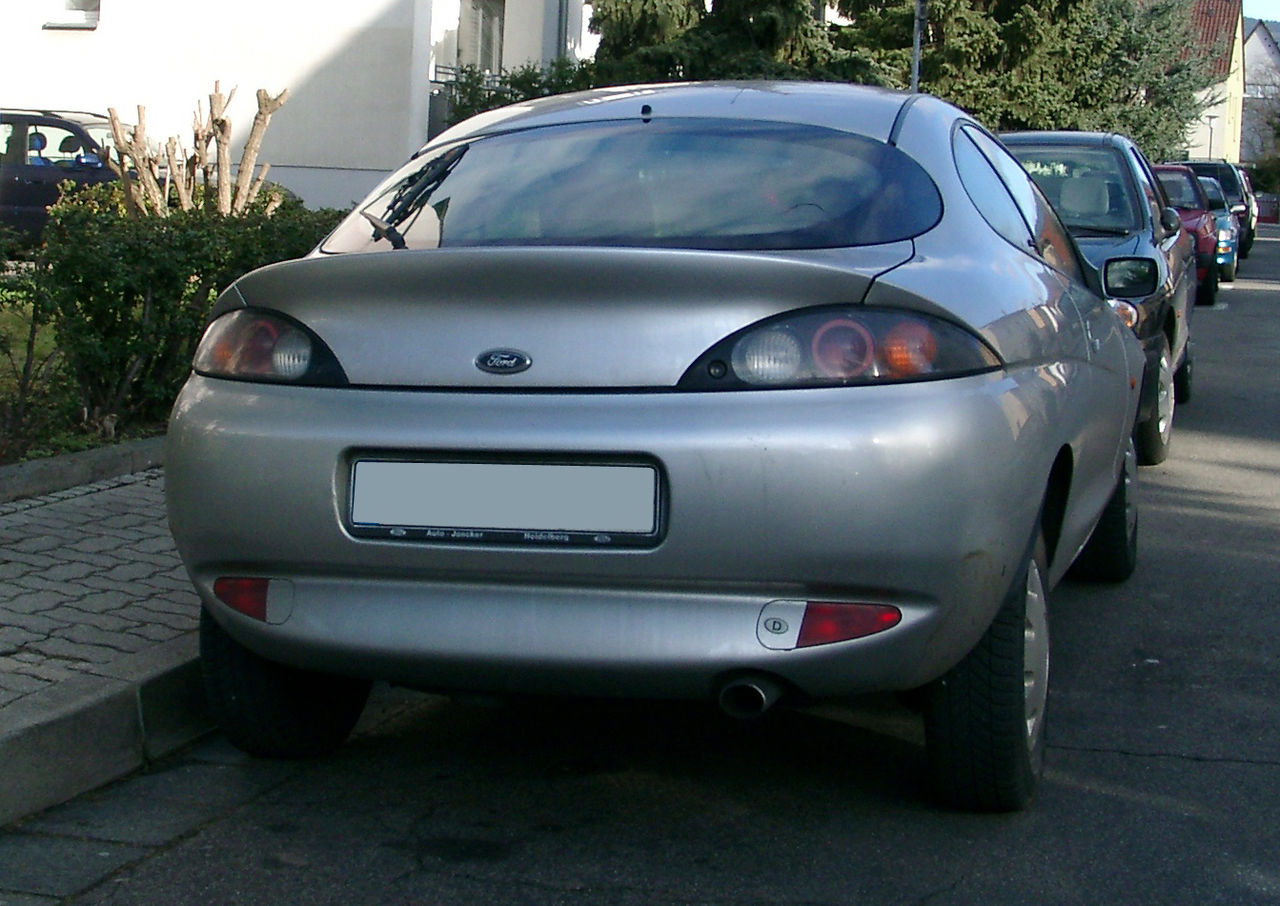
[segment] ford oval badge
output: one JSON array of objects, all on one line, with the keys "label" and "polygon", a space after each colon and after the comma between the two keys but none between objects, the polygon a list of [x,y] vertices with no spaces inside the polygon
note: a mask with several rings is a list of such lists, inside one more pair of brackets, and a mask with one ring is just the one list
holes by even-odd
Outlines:
[{"label": "ford oval badge", "polygon": [[474,359],[476,367],[487,373],[503,375],[520,373],[530,368],[532,364],[531,358],[525,353],[512,349],[493,349],[482,353]]}]

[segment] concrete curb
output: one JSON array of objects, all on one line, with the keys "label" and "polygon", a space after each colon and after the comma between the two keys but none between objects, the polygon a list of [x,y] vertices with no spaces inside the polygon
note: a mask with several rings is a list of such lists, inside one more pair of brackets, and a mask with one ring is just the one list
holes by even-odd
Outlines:
[{"label": "concrete curb", "polygon": [[0,466],[0,504],[24,498],[41,496],[74,487],[149,469],[163,464],[165,438],[161,436],[5,466]]},{"label": "concrete curb", "polygon": [[198,662],[196,633],[192,632],[119,661],[95,675],[79,676],[5,707],[6,728],[0,738],[0,775],[6,779],[0,800],[0,826],[68,800],[142,768],[149,762],[176,750],[210,732],[213,727],[205,706]]}]

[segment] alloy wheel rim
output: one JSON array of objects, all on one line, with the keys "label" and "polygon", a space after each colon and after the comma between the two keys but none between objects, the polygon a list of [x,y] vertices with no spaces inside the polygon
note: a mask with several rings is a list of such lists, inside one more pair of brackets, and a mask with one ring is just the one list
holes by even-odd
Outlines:
[{"label": "alloy wheel rim", "polygon": [[1157,425],[1162,442],[1167,442],[1171,433],[1175,402],[1174,391],[1174,376],[1168,352],[1162,353],[1159,365],[1157,401]]},{"label": "alloy wheel rim", "polygon": [[1133,538],[1136,531],[1138,516],[1138,512],[1136,496],[1137,462],[1136,448],[1131,438],[1126,450],[1123,476],[1124,494],[1126,538]]},{"label": "alloy wheel rim", "polygon": [[1029,752],[1033,754],[1038,751],[1047,699],[1049,664],[1049,640],[1046,596],[1038,564],[1033,557],[1030,563],[1026,579],[1023,670],[1024,688],[1024,714]]}]

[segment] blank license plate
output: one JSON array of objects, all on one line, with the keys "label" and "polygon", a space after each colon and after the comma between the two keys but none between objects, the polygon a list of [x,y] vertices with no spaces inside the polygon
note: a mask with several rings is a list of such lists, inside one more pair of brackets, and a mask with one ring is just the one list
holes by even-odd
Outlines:
[{"label": "blank license plate", "polygon": [[366,460],[355,462],[352,486],[351,521],[357,535],[459,542],[583,543],[601,545],[644,542],[656,537],[659,521],[657,468],[650,465],[604,465],[449,462],[408,462]]}]

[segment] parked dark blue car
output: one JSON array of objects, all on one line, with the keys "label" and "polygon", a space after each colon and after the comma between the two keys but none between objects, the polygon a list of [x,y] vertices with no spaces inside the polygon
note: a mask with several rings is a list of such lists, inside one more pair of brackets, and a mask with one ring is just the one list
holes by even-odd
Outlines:
[{"label": "parked dark blue car", "polygon": [[1054,206],[1090,263],[1101,270],[1107,294],[1120,302],[1118,309],[1141,341],[1147,357],[1142,398],[1134,434],[1140,463],[1157,464],[1167,457],[1171,438],[1175,403],[1191,399],[1192,373],[1189,316],[1197,290],[1194,244],[1140,149],[1129,138],[1113,133],[1057,132],[1004,133],[1002,140],[1024,166]]}]

